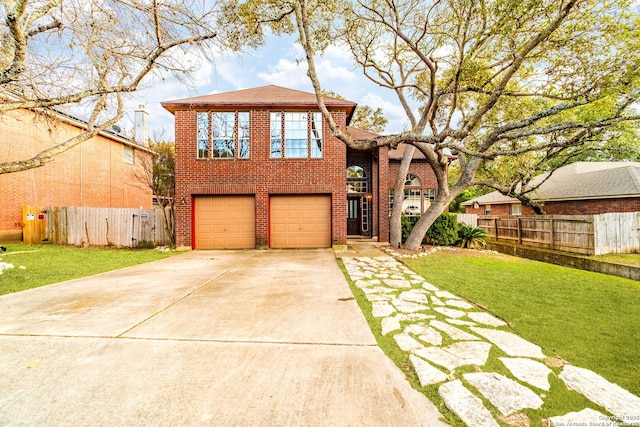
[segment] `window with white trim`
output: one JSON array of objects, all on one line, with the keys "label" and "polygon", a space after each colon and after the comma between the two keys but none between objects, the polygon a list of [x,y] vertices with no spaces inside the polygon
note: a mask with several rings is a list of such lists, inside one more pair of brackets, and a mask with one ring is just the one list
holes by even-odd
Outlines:
[{"label": "window with white trim", "polygon": [[197,158],[204,159],[209,157],[209,114],[198,112],[197,115]]},{"label": "window with white trim", "polygon": [[366,193],[369,191],[368,186],[368,181],[365,170],[360,166],[354,165],[347,168],[347,193]]},{"label": "window with white trim", "polygon": [[322,120],[321,113],[293,112],[272,112],[270,116],[270,148],[271,158],[322,158],[323,154],[323,143]]},{"label": "window with white trim", "polygon": [[204,159],[209,158],[220,159],[249,158],[250,154],[250,113],[246,112],[203,112],[197,114],[198,158]]},{"label": "window with white trim", "polygon": [[212,158],[235,158],[235,113],[212,113]]},{"label": "window with white trim", "polygon": [[[402,201],[402,212],[407,216],[419,216],[428,209],[431,203],[435,201],[437,193],[437,190],[433,188],[422,188],[422,181],[416,174],[408,173],[405,178],[405,188]],[[393,207],[394,199],[393,189],[390,189],[389,194],[389,213],[391,213]]]}]

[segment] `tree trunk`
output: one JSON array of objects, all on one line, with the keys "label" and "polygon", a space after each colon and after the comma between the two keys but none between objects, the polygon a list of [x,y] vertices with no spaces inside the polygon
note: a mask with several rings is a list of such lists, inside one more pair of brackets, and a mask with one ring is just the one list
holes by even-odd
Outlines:
[{"label": "tree trunk", "polygon": [[440,215],[445,212],[449,204],[453,198],[449,198],[441,201],[436,200],[420,218],[413,228],[404,245],[406,249],[414,250],[421,246],[424,237],[429,228]]},{"label": "tree trunk", "polygon": [[416,148],[411,145],[405,145],[405,150],[400,164],[400,168],[396,178],[394,189],[394,204],[392,210],[390,221],[390,245],[397,248],[402,242],[402,227],[401,223],[402,207],[402,202],[404,198],[404,186],[409,168]]},{"label": "tree trunk", "polygon": [[[173,203],[164,204],[160,202],[163,220],[165,228],[169,237],[169,247],[175,247],[175,226],[174,228],[175,223],[174,216],[175,208]],[[170,216],[167,216],[167,207],[170,207]]]}]

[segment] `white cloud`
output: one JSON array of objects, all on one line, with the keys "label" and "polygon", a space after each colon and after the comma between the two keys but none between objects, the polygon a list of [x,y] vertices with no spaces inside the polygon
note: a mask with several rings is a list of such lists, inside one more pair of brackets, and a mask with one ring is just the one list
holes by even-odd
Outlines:
[{"label": "white cloud", "polygon": [[382,108],[384,116],[389,122],[386,127],[385,133],[398,133],[408,128],[409,121],[403,107],[399,103],[395,103],[377,94],[371,93],[367,93],[358,104],[367,105],[375,109],[378,108]]},{"label": "white cloud", "polygon": [[307,68],[306,63],[300,63],[281,58],[277,61],[276,65],[267,66],[268,72],[258,73],[257,77],[268,84],[273,84],[288,87],[294,86],[297,87],[304,86],[308,81],[306,74]]},{"label": "white cloud", "polygon": [[[289,56],[297,59],[290,59],[280,58],[275,65],[267,66],[268,72],[257,73],[257,77],[266,83],[289,87],[310,88],[310,82],[307,76],[307,72],[308,68],[305,60],[299,59],[304,57],[304,51],[299,43],[293,43],[291,47],[292,55]],[[315,62],[318,75],[323,85],[332,86],[331,82],[335,80],[339,83],[345,81],[352,81],[357,79],[355,73],[348,68],[352,63],[350,54],[344,47],[336,46],[329,46],[322,56],[315,58]]]},{"label": "white cloud", "polygon": [[[295,62],[284,59],[279,59],[276,65],[267,67],[269,72],[258,73],[257,77],[266,83],[289,87],[293,86],[298,87],[306,87],[310,86],[310,82],[307,76],[307,66],[306,62]],[[331,80],[348,81],[352,81],[357,78],[355,74],[344,66],[336,65],[329,59],[316,60],[316,67],[318,75],[324,84],[328,84]]]}]

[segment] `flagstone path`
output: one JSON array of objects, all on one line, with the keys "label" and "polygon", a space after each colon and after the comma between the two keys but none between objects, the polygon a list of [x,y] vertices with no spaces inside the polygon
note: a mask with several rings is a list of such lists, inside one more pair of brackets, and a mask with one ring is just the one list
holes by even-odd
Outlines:
[{"label": "flagstone path", "polygon": [[[525,409],[540,409],[550,388],[549,375],[553,374],[551,362],[540,347],[523,339],[512,332],[504,321],[461,298],[434,286],[392,256],[359,257],[342,257],[347,272],[372,305],[372,316],[381,319],[382,335],[392,335],[399,348],[407,353],[422,386],[434,385],[447,407],[470,427],[497,426],[514,416],[521,421]],[[569,389],[577,391],[599,407],[599,411],[587,408],[581,411],[557,415],[549,419],[549,426],[587,425],[609,426],[628,425],[640,426],[640,398],[609,382],[594,372],[566,364],[558,375]],[[495,347],[507,356],[497,358],[511,375],[509,377],[486,368]],[[470,373],[469,366],[475,371]]]}]

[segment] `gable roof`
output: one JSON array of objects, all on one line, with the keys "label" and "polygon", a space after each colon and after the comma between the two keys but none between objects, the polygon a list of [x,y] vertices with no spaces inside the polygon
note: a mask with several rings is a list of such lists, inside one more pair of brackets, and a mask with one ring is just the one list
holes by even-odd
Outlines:
[{"label": "gable roof", "polygon": [[[267,107],[299,107],[314,108],[318,107],[315,93],[305,92],[273,85],[269,85],[260,87],[194,97],[162,102],[163,107],[172,113],[182,108],[196,109],[200,107],[215,106],[236,108],[256,106]],[[347,124],[350,120],[357,104],[347,100],[324,96],[325,105],[329,108],[345,108],[347,112]]]},{"label": "gable roof", "polygon": [[[577,162],[558,169],[549,176],[549,172],[542,174],[532,179],[532,185],[539,183],[548,177],[547,181],[543,182],[536,191],[534,199],[546,201],[575,200],[632,197],[640,197],[640,162]],[[462,203],[464,205],[470,205],[476,202],[480,204],[496,204],[517,203],[518,199],[507,197],[496,191]]]}]

